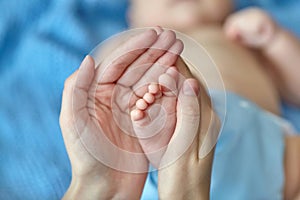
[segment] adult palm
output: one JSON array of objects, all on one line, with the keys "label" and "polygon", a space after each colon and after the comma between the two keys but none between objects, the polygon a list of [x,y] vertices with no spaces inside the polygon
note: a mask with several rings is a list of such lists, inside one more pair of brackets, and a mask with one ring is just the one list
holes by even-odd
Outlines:
[{"label": "adult palm", "polygon": [[153,30],[148,30],[133,37],[115,50],[95,69],[95,64],[92,57],[87,56],[81,65],[80,69],[76,72],[66,81],[64,89],[60,123],[64,139],[72,166],[72,181],[75,179],[82,179],[89,180],[90,184],[95,184],[101,187],[112,187],[108,190],[128,195],[134,199],[138,198],[141,194],[146,177],[146,173],[135,174],[126,172],[146,172],[148,167],[148,162],[145,156],[138,140],[133,134],[128,111],[131,109],[139,95],[146,88],[142,87],[145,82],[142,78],[144,74],[154,63],[171,64],[175,62],[177,58],[177,54],[169,53],[166,51],[180,50],[180,43],[177,41],[174,33],[169,31],[164,31],[159,35]]}]

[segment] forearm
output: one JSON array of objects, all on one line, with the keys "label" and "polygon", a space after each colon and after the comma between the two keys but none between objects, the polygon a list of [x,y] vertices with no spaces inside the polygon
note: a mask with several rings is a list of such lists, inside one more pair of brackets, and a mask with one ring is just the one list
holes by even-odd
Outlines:
[{"label": "forearm", "polygon": [[282,97],[289,102],[298,106],[300,106],[300,90],[299,92],[300,85],[300,81],[299,77],[300,71],[300,41],[293,35],[287,31],[279,27],[272,41],[263,49],[263,53],[266,57],[271,63],[274,71],[276,75],[276,79],[278,80],[278,86],[280,90]]}]

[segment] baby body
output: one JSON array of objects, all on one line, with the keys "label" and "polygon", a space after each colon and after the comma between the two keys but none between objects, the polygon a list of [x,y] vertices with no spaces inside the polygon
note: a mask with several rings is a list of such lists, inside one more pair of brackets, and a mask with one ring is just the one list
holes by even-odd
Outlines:
[{"label": "baby body", "polygon": [[[128,14],[130,23],[134,27],[161,26],[183,32],[194,39],[205,48],[216,64],[221,74],[226,90],[243,97],[250,102],[255,104],[269,115],[270,112],[276,116],[280,116],[280,100],[283,99],[292,104],[300,106],[300,80],[297,74],[300,74],[300,43],[298,39],[286,30],[276,24],[270,16],[262,10],[255,8],[250,8],[237,12],[233,12],[232,0],[186,0],[155,0],[151,1],[143,0],[132,0]],[[284,194],[286,198],[294,197],[298,192],[300,181],[300,158],[296,156],[295,152],[300,152],[300,139],[296,136],[286,136],[284,141],[285,145],[285,159],[284,163],[285,177],[285,189]],[[208,77],[204,78],[214,80],[214,76]],[[199,79],[198,74],[192,74]],[[242,118],[246,116],[239,116]]]}]

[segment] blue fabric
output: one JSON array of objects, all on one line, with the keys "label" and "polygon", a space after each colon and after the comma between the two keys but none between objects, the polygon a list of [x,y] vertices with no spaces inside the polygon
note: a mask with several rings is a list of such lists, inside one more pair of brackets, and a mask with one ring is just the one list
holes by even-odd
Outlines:
[{"label": "blue fabric", "polygon": [[0,183],[0,200],[15,199],[31,200],[38,199],[60,199],[69,185],[71,173],[69,161],[65,149],[59,126],[59,116],[62,92],[64,81],[79,65],[84,56],[101,41],[113,34],[126,29],[125,17],[126,1],[118,0],[62,0],[8,0],[0,1],[0,95]]},{"label": "blue fabric", "polygon": [[[213,166],[211,188],[211,200],[244,200],[263,199],[278,200],[282,199],[282,191],[284,180],[284,168],[283,164],[284,158],[284,135],[277,118],[265,112],[252,103],[232,93],[228,93],[227,98],[227,113],[224,126],[222,131],[216,148]],[[157,170],[150,173],[145,187],[143,199],[156,199],[157,193],[155,189],[157,185]],[[153,194],[152,198],[149,194]]]},{"label": "blue fabric", "polygon": [[142,200],[159,200],[158,192],[157,188],[158,178],[158,173],[154,168],[150,166],[150,169],[147,178],[144,188],[143,193],[141,199]]},{"label": "blue fabric", "polygon": [[[79,66],[80,62],[89,51],[101,41],[115,33],[126,29],[125,12],[127,5],[126,0],[18,0],[2,0],[0,6],[0,111],[0,199],[20,199],[24,200],[43,199],[60,199],[68,186],[71,177],[70,166],[61,135],[58,121],[64,80]],[[298,16],[297,0],[281,1],[276,0],[274,4],[281,6],[286,11],[277,13],[268,3],[260,4],[271,9],[289,27],[299,34],[300,26],[295,26],[300,18],[292,17],[290,21],[288,19],[292,16]],[[296,124],[300,124],[300,112],[295,109],[287,109],[286,116],[292,118]],[[147,187],[145,191],[150,195],[148,199],[152,199],[152,193],[156,189]],[[153,182],[153,178],[148,182]]]},{"label": "blue fabric", "polygon": [[300,134],[300,108],[295,107],[291,105],[288,105],[284,103],[283,102],[282,107],[283,117],[292,123],[297,131],[298,134]]}]

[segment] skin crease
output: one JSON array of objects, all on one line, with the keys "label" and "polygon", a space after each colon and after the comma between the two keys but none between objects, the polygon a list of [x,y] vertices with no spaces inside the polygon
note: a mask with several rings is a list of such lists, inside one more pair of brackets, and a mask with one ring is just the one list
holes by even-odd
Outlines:
[{"label": "skin crease", "polygon": [[[287,31],[279,27],[270,17],[260,10],[251,8],[247,10],[232,14],[232,1],[228,0],[189,0],[185,1],[175,0],[131,0],[131,5],[128,14],[128,18],[132,27],[137,27],[160,26],[180,31],[189,35],[195,39],[205,47],[216,63],[222,75],[227,90],[231,90],[245,97],[254,102],[263,108],[280,116],[279,100],[282,98],[295,105],[300,107],[300,94],[298,89],[300,86],[300,79],[295,75],[300,73],[300,69],[295,63],[300,63],[300,41]],[[286,137],[285,166],[286,179],[284,195],[286,199],[296,199],[296,196],[300,196],[300,158],[300,144],[299,137],[295,136]],[[232,54],[236,58],[232,62]]]},{"label": "skin crease", "polygon": [[[82,134],[86,134],[87,141],[93,141],[93,136],[98,134],[97,123],[103,124],[104,133],[115,145],[121,148],[133,152],[143,152],[137,139],[130,137],[126,134],[115,124],[112,118],[112,110],[110,106],[112,96],[111,91],[117,84],[116,82],[119,78],[119,74],[136,60],[143,63],[145,59],[143,56],[150,52],[139,50],[134,54],[127,53],[131,49],[137,49],[143,46],[150,46],[154,45],[161,47],[166,45],[171,46],[176,40],[160,42],[159,38],[164,36],[158,36],[154,30],[152,30],[141,34],[133,38],[126,43],[120,46],[113,52],[109,55],[111,56],[116,52],[126,52],[125,57],[113,62],[103,75],[100,83],[95,82],[98,78],[95,70],[94,61],[91,56],[86,57],[78,70],[66,80],[63,95],[62,106],[60,118],[60,124],[68,154],[72,165],[72,179],[71,184],[63,199],[99,199],[99,197],[109,199],[122,197],[126,199],[137,199],[140,197],[147,175],[146,173],[132,174],[118,171],[110,168],[100,162],[88,151],[80,141],[77,131]],[[97,102],[96,107],[97,118],[94,113],[90,113],[89,105],[94,98]],[[162,52],[151,52],[152,57],[155,59],[161,57]],[[83,127],[74,122],[74,118],[78,121],[86,122]],[[87,98],[95,92],[91,92],[97,86],[96,95]],[[140,164],[144,163],[146,168],[148,162],[145,157],[143,162],[138,163]],[[107,57],[103,63],[112,61],[110,57]],[[122,83],[127,84],[127,80]],[[136,191],[134,194],[130,191]],[[150,60],[147,57],[146,61]]]}]

